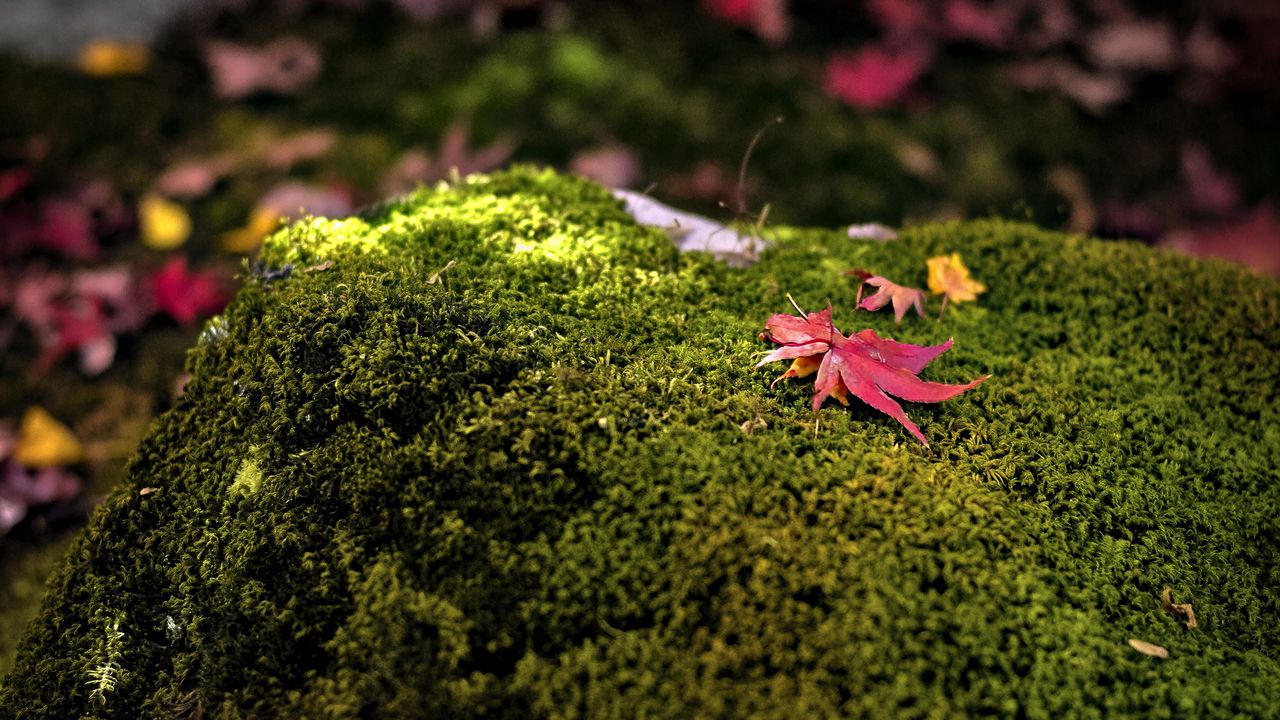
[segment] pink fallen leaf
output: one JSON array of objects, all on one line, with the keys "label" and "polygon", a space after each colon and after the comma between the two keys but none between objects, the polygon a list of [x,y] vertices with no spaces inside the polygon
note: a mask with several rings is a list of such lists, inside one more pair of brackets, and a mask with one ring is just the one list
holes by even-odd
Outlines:
[{"label": "pink fallen leaf", "polygon": [[298,37],[283,37],[261,48],[227,41],[208,41],[204,48],[205,62],[211,74],[216,95],[225,98],[241,98],[260,92],[290,94],[298,92],[312,84],[318,78],[323,66],[321,55],[314,43]]},{"label": "pink fallen leaf", "polygon": [[856,107],[870,110],[887,108],[898,104],[932,61],[932,52],[918,45],[901,50],[874,46],[855,51],[844,51],[834,54],[828,59],[825,71],[824,88],[829,95]]},{"label": "pink fallen leaf", "polygon": [[229,299],[212,272],[192,272],[188,270],[187,257],[175,254],[160,268],[149,275],[148,282],[157,309],[183,325],[189,324],[198,318],[220,311]]},{"label": "pink fallen leaf", "polygon": [[269,209],[279,217],[295,219],[305,215],[320,217],[343,217],[351,214],[354,209],[354,204],[350,195],[341,188],[310,185],[294,181],[288,181],[275,186],[259,199],[258,207]]},{"label": "pink fallen leaf", "polygon": [[90,208],[77,200],[66,198],[53,198],[42,202],[41,220],[34,239],[36,246],[53,251],[69,259],[84,261],[96,259],[101,253],[97,240]]},{"label": "pink fallen leaf", "polygon": [[333,131],[324,129],[311,129],[291,135],[274,142],[266,152],[264,159],[269,166],[281,169],[286,169],[299,162],[323,157],[330,152],[337,141],[337,136]]},{"label": "pink fallen leaf", "polygon": [[879,337],[871,328],[845,337],[833,326],[830,306],[823,311],[796,316],[776,313],[768,320],[763,338],[782,346],[764,357],[756,367],[780,360],[793,359],[792,365],[779,379],[817,374],[812,407],[816,413],[827,397],[834,397],[847,406],[850,393],[899,422],[925,446],[928,440],[891,395],[912,402],[936,403],[955,397],[985,381],[989,376],[985,375],[965,384],[953,385],[923,381],[916,377],[930,362],[950,348],[952,340],[933,346],[919,346]]},{"label": "pink fallen leaf", "polygon": [[892,303],[895,319],[895,324],[900,324],[907,311],[914,307],[920,317],[925,317],[923,306],[925,294],[922,290],[899,285],[881,276],[868,276],[862,278],[862,282],[873,287],[877,288],[876,292],[860,301],[856,308],[874,312]]},{"label": "pink fallen leaf", "polygon": [[1211,74],[1221,73],[1237,61],[1237,56],[1231,45],[1213,30],[1207,22],[1202,21],[1196,25],[1184,41],[1184,52],[1188,65],[1195,70]]},{"label": "pink fallen leaf", "polygon": [[993,48],[1002,48],[1006,46],[1015,33],[1020,8],[1000,3],[982,3],[975,0],[948,0],[943,11],[943,33],[951,39],[972,41]]},{"label": "pink fallen leaf", "polygon": [[1166,20],[1121,20],[1104,25],[1089,35],[1085,42],[1087,53],[1094,64],[1099,68],[1113,70],[1148,70],[1161,71],[1171,69],[1179,61],[1179,50],[1172,25]]},{"label": "pink fallen leaf", "polygon": [[1280,215],[1271,204],[1263,204],[1243,216],[1220,225],[1197,228],[1170,233],[1163,243],[1185,253],[1202,257],[1218,257],[1241,263],[1261,273],[1280,278]]},{"label": "pink fallen leaf", "polygon": [[108,330],[115,334],[139,330],[153,310],[139,285],[138,278],[126,264],[78,271],[70,277],[71,292],[75,295],[99,301],[107,314],[106,326]]},{"label": "pink fallen leaf", "polygon": [[896,37],[917,38],[927,31],[933,23],[934,9],[921,0],[867,0],[865,9],[871,16],[874,22],[887,31],[890,36]]},{"label": "pink fallen leaf", "polygon": [[1209,213],[1221,215],[1229,213],[1237,209],[1241,201],[1240,187],[1234,178],[1216,167],[1206,147],[1199,143],[1188,143],[1183,146],[1180,158],[1183,178],[1191,204],[1195,209]]},{"label": "pink fallen leaf", "polygon": [[631,188],[640,178],[639,159],[631,149],[620,145],[608,145],[579,153],[570,160],[569,167],[570,172],[589,179],[611,188]]},{"label": "pink fallen leaf", "polygon": [[790,19],[787,0],[704,0],[703,4],[708,13],[726,22],[751,28],[759,37],[775,45],[785,41],[790,31]]},{"label": "pink fallen leaf", "polygon": [[448,179],[454,171],[461,176],[495,169],[506,163],[515,149],[516,143],[512,137],[505,135],[501,136],[488,145],[477,149],[470,149],[469,142],[470,131],[465,123],[455,121],[445,131],[440,141],[439,148],[434,157],[421,148],[412,148],[404,153],[391,169],[384,176],[381,183],[381,189],[384,195],[395,195],[411,190],[416,186]]},{"label": "pink fallen leaf", "polygon": [[[700,160],[688,173],[669,177],[663,184],[668,193],[675,197],[708,201],[717,200],[726,200],[733,195],[737,182],[734,171],[717,162],[710,160]],[[743,191],[748,194],[752,186],[749,181]]]},{"label": "pink fallen leaf", "polygon": [[70,283],[66,276],[41,270],[37,267],[28,267],[16,280],[12,293],[11,301],[13,314],[21,321],[29,326],[37,335],[54,324],[54,308]]},{"label": "pink fallen leaf", "polygon": [[187,200],[195,199],[206,195],[213,189],[217,182],[233,171],[236,166],[236,160],[231,154],[223,154],[211,158],[185,160],[172,165],[156,178],[152,186],[153,191],[163,196]]},{"label": "pink fallen leaf", "polygon": [[0,462],[0,536],[5,535],[28,514],[30,507],[73,499],[80,493],[81,481],[73,474],[60,468],[27,469],[15,462]]},{"label": "pink fallen leaf", "polygon": [[90,298],[77,298],[71,302],[53,306],[53,325],[42,339],[44,349],[34,364],[34,373],[43,373],[71,353],[79,353],[81,371],[90,376],[103,372],[112,363],[117,343],[108,326],[107,317],[100,302]]},{"label": "pink fallen leaf", "polygon": [[1124,77],[1116,72],[1090,72],[1065,59],[1051,58],[1042,60],[1031,60],[1015,64],[1008,70],[1008,76],[1013,83],[1030,90],[1054,90],[1096,114],[1100,114],[1113,105],[1128,97],[1131,89]]}]

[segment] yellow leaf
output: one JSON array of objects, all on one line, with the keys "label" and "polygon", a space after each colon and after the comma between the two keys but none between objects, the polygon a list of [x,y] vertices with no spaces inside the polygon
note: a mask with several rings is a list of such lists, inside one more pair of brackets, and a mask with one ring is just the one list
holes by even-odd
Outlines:
[{"label": "yellow leaf", "polygon": [[150,53],[148,48],[141,43],[106,40],[96,40],[86,43],[81,49],[77,63],[80,70],[89,75],[103,77],[140,74],[146,71],[150,62]]},{"label": "yellow leaf", "polygon": [[162,251],[172,250],[184,244],[191,232],[191,219],[182,206],[156,194],[149,194],[140,199],[138,212],[143,243],[150,248]]},{"label": "yellow leaf", "polygon": [[225,233],[222,238],[222,245],[225,250],[230,252],[247,254],[256,250],[264,238],[279,226],[282,216],[273,209],[266,207],[259,206],[253,212],[244,227]]},{"label": "yellow leaf", "polygon": [[952,303],[977,300],[977,295],[986,291],[986,286],[972,278],[969,270],[963,263],[958,253],[952,253],[948,256],[939,256],[928,259],[928,284],[930,291],[936,294],[945,294],[947,300]]},{"label": "yellow leaf", "polygon": [[84,457],[83,447],[69,428],[61,423],[41,407],[32,406],[27,409],[20,423],[19,434],[13,456],[18,463],[29,468],[45,468],[73,464],[81,461]]}]

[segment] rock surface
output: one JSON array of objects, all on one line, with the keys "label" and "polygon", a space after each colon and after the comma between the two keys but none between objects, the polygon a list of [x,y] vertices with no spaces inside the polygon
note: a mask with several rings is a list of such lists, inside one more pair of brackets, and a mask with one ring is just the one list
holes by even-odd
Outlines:
[{"label": "rock surface", "polygon": [[[187,395],[156,424],[115,492],[59,567],[0,694],[1,717],[557,717],[1104,716],[1262,716],[1280,706],[1280,397],[1280,285],[1230,266],[998,221],[908,227],[894,243],[850,240],[843,232],[765,228],[770,248],[753,267],[734,269],[701,253],[679,255],[663,231],[639,226],[604,188],[550,173],[519,169],[420,192],[348,220],[308,220],[270,238],[264,266],[190,353]],[[950,383],[992,372],[984,386],[950,402],[909,408],[933,445],[922,447],[894,422],[866,407],[809,409],[809,386],[752,370],[764,319],[788,310],[787,293],[811,310],[833,301],[837,325],[917,343],[956,341],[921,377]],[[927,257],[957,251],[990,292],[934,321],[852,311],[853,293],[840,271],[857,266],[920,287]],[[1160,607],[1164,587],[1198,615],[1194,630]]]}]

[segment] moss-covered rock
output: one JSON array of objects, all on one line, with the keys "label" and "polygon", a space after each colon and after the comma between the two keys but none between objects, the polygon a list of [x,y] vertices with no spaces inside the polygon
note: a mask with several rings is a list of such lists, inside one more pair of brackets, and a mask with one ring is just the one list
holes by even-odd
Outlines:
[{"label": "moss-covered rock", "polygon": [[[60,567],[0,694],[1,717],[480,717],[1179,716],[1265,715],[1280,707],[1280,402],[1280,285],[1231,267],[999,221],[915,227],[894,243],[853,241],[833,232],[775,228],[762,261],[746,270],[675,252],[662,232],[637,226],[603,188],[548,173],[519,170],[418,193],[351,220],[304,222],[272,238],[233,306],[207,327],[187,363],[193,376],[184,398],[153,427],[127,474]],[[837,324],[915,342],[957,341],[922,377],[950,383],[993,372],[985,385],[948,403],[910,408],[932,444],[929,449],[867,406],[824,408],[816,425],[805,382],[769,384],[773,373],[752,371],[764,319],[787,308],[786,293],[810,309],[835,301]],[[933,322],[854,312],[843,270],[857,265],[920,286],[927,256],[957,250],[991,292]],[[1160,608],[1166,586],[1199,615],[1194,630]],[[1168,648],[1166,660],[1135,652],[1130,637]]]}]

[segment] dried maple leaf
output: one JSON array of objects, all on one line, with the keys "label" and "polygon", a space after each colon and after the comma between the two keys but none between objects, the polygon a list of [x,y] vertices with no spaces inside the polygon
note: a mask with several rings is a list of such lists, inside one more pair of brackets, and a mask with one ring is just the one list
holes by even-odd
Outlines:
[{"label": "dried maple leaf", "polygon": [[961,302],[977,300],[977,295],[986,291],[986,286],[972,278],[969,270],[963,263],[958,252],[927,259],[928,271],[928,285],[931,292],[944,295],[943,306],[940,312],[940,317],[948,302]]},{"label": "dried maple leaf", "polygon": [[812,408],[816,412],[827,397],[833,396],[847,406],[849,393],[898,421],[922,443],[928,445],[927,439],[890,395],[912,402],[940,402],[956,396],[976,386],[990,376],[984,375],[966,384],[953,385],[923,381],[916,377],[930,362],[951,347],[952,341],[932,346],[919,346],[879,337],[872,329],[866,329],[846,337],[833,326],[830,305],[824,311],[799,315],[775,314],[768,320],[763,338],[783,346],[765,356],[755,367],[790,358],[794,363],[774,383],[786,377],[803,377],[817,372]]},{"label": "dried maple leaf", "polygon": [[1177,619],[1183,621],[1188,629],[1195,629],[1198,625],[1195,613],[1191,603],[1177,603],[1173,602],[1172,589],[1167,587],[1163,589],[1161,596],[1161,604],[1163,609]]}]

